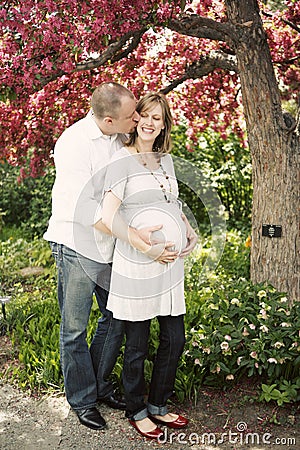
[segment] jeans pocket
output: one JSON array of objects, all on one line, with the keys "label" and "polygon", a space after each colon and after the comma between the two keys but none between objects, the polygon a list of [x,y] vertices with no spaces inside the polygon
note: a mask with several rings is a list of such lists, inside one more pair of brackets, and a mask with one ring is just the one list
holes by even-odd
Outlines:
[{"label": "jeans pocket", "polygon": [[52,255],[54,258],[57,265],[60,258],[60,244],[53,242],[49,242],[52,254]]},{"label": "jeans pocket", "polygon": [[80,256],[76,251],[64,245],[62,245],[61,248],[61,252],[64,257],[70,258],[73,259],[71,258],[81,259],[79,258],[85,259],[85,258]]},{"label": "jeans pocket", "polygon": [[49,242],[51,250],[52,253],[54,257],[57,257],[58,255],[58,244],[54,242]]}]

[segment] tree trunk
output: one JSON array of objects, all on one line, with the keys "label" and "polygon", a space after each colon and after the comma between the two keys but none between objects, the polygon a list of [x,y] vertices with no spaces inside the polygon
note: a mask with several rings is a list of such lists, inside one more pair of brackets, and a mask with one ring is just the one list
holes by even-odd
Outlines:
[{"label": "tree trunk", "polygon": [[[254,283],[268,281],[277,289],[288,294],[290,301],[299,300],[299,186],[299,133],[293,120],[286,124],[282,113],[280,95],[274,72],[266,35],[263,29],[256,0],[226,0],[228,20],[236,27],[236,35],[231,43],[234,47],[236,52],[249,145],[251,150],[253,169],[252,245],[251,254],[251,278]],[[262,229],[263,224],[282,226],[282,237],[263,236]]]}]

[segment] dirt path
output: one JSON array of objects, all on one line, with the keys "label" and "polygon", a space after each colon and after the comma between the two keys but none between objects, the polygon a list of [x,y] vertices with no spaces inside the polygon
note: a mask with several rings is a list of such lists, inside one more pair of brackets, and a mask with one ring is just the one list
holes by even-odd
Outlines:
[{"label": "dirt path", "polygon": [[45,396],[38,398],[27,395],[4,381],[6,370],[13,365],[18,365],[18,361],[14,359],[9,339],[4,336],[0,336],[0,368],[2,376],[0,380],[0,450],[7,450],[111,450],[161,449],[168,450],[243,450],[247,449],[260,450],[274,449],[278,450],[293,449],[300,449],[300,403],[279,408],[274,404],[259,403],[255,400],[258,390],[258,386],[253,379],[247,379],[226,391],[207,388],[202,388],[196,405],[186,404],[180,409],[171,406],[171,411],[181,413],[191,419],[188,428],[177,432],[163,428],[164,434],[162,442],[147,441],[133,430],[122,412],[113,410],[105,406],[99,407],[108,424],[108,429],[104,431],[93,431],[81,425],[63,396]]},{"label": "dirt path", "polygon": [[[0,386],[0,450],[21,450],[68,449],[88,450],[101,449],[124,450],[147,449],[173,449],[214,450],[255,449],[260,450],[272,448],[282,450],[289,448],[300,449],[300,437],[299,422],[284,427],[276,426],[258,426],[261,420],[255,407],[248,405],[229,411],[223,402],[223,411],[218,407],[205,395],[201,406],[191,407],[186,412],[191,420],[190,424],[184,435],[177,432],[173,434],[166,430],[163,443],[148,441],[136,434],[131,428],[121,411],[115,411],[101,405],[101,411],[108,423],[108,429],[100,432],[90,430],[79,424],[77,417],[70,409],[64,397],[44,397],[40,399],[31,398],[9,385],[4,384]],[[248,414],[248,424],[240,418]],[[231,427],[232,419],[237,424]],[[256,426],[251,422],[256,419]],[[299,421],[299,417],[292,416]]]}]

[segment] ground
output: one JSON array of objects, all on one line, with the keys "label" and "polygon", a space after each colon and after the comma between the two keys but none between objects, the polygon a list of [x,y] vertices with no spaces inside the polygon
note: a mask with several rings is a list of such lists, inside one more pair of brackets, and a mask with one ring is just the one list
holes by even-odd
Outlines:
[{"label": "ground", "polygon": [[[58,449],[93,450],[99,449],[126,450],[145,449],[182,450],[186,449],[201,450],[242,450],[246,449],[261,450],[272,448],[282,450],[289,448],[300,449],[300,404],[295,404],[279,407],[273,403],[262,403],[256,401],[258,385],[250,379],[244,381],[224,392],[213,388],[203,388],[199,393],[196,404],[190,402],[180,405],[173,402],[170,406],[171,410],[189,417],[190,421],[187,429],[175,432],[164,427],[164,435],[161,443],[149,441],[140,436],[133,430],[124,416],[124,412],[113,410],[103,405],[98,406],[109,426],[105,431],[93,431],[79,424],[77,417],[70,409],[62,394],[38,396],[23,392],[5,381],[3,375],[0,379],[0,449],[5,450],[31,450]],[[18,362],[12,358],[11,344],[6,336],[1,336],[0,341],[0,361],[1,373],[4,375],[7,367]]]}]

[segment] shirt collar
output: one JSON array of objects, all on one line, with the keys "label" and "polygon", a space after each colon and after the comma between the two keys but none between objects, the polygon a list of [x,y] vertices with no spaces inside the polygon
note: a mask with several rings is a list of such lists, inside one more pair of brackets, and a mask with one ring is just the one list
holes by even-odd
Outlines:
[{"label": "shirt collar", "polygon": [[90,110],[86,116],[85,118],[87,122],[88,127],[88,131],[91,139],[96,139],[101,138],[105,140],[109,140],[112,142],[117,138],[118,134],[108,135],[103,134],[103,133],[98,126],[94,120],[92,110]]}]

